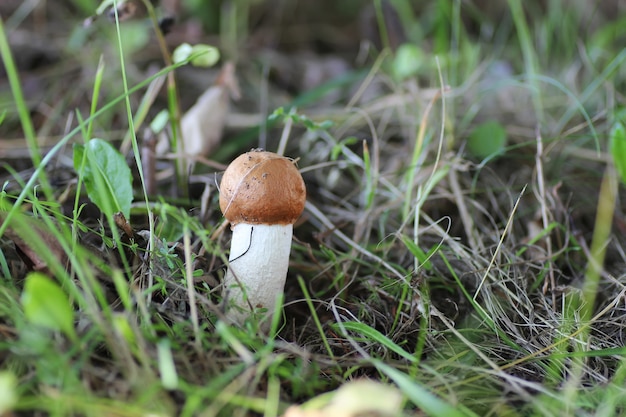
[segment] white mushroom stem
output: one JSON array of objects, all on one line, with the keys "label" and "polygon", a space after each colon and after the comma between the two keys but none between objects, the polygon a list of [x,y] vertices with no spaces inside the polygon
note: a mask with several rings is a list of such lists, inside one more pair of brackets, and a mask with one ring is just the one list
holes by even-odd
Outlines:
[{"label": "white mushroom stem", "polygon": [[235,322],[241,324],[257,309],[266,309],[264,327],[269,326],[273,314],[275,310],[277,299],[283,292],[288,268],[293,228],[293,224],[279,225],[254,225],[243,223],[234,225],[229,258],[229,266],[223,282],[227,310],[226,315]]}]

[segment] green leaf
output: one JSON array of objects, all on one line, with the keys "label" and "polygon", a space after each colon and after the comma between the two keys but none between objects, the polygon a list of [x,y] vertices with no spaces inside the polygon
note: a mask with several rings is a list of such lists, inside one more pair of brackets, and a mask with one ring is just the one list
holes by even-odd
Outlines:
[{"label": "green leaf", "polygon": [[475,157],[483,159],[493,157],[502,152],[506,144],[507,138],[506,131],[502,125],[495,121],[488,121],[477,126],[471,133],[468,139],[467,146],[469,152]]},{"label": "green leaf", "polygon": [[210,67],[214,65],[219,61],[220,57],[220,53],[218,49],[212,46],[204,44],[197,44],[192,47],[191,65],[198,67]]},{"label": "green leaf", "polygon": [[150,40],[150,36],[149,32],[141,22],[125,22],[125,24],[120,27],[120,38],[123,44],[123,49],[126,56],[132,56],[146,46]]},{"label": "green leaf", "polygon": [[187,43],[183,43],[174,50],[172,57],[174,63],[180,63],[188,60],[193,66],[200,67],[210,67],[216,64],[220,58],[220,53],[218,49],[210,45],[204,44],[191,45]]},{"label": "green leaf", "polygon": [[167,339],[163,339],[157,344],[158,360],[159,370],[163,387],[169,390],[177,389],[179,382],[177,373],[169,340]]},{"label": "green leaf", "polygon": [[74,168],[83,178],[89,199],[98,206],[103,213],[110,215],[121,212],[129,219],[130,213],[130,207],[133,197],[131,172],[124,157],[109,143],[101,139],[92,139],[85,145],[74,144]]},{"label": "green leaf", "polygon": [[157,114],[154,118],[150,124],[151,131],[158,134],[165,130],[166,127],[169,122],[170,116],[168,110],[164,109]]},{"label": "green leaf", "polygon": [[399,46],[393,61],[392,68],[393,74],[396,80],[400,81],[416,74],[424,61],[424,53],[420,48],[414,45],[405,43]]},{"label": "green leaf", "polygon": [[27,276],[21,297],[21,301],[26,318],[32,323],[55,331],[61,331],[66,334],[69,338],[75,340],[76,336],[74,325],[74,311],[66,293],[50,278],[39,272],[33,272]]},{"label": "green leaf", "polygon": [[186,43],[182,43],[182,44],[175,48],[172,54],[172,59],[175,64],[181,63],[187,60],[192,54],[193,48],[190,44]]},{"label": "green leaf", "polygon": [[626,184],[626,131],[622,123],[618,122],[613,127],[610,134],[610,152],[612,156],[615,168],[623,184]]},{"label": "green leaf", "polygon": [[5,416],[13,415],[11,412],[18,400],[17,387],[18,381],[16,376],[12,373],[8,371],[0,372],[0,415]]},{"label": "green leaf", "polygon": [[293,415],[311,415],[327,417],[338,416],[399,416],[402,409],[403,399],[401,392],[394,386],[367,379],[358,379],[344,383],[335,391],[327,392],[317,396],[298,407],[292,409],[301,411]]}]

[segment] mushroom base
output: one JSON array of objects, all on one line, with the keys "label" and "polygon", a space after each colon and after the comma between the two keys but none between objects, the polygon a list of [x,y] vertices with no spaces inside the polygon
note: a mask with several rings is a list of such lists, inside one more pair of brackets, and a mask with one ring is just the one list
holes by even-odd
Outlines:
[{"label": "mushroom base", "polygon": [[267,329],[271,322],[271,318],[274,312],[278,296],[283,293],[288,267],[292,235],[293,225],[254,225],[239,223],[233,227],[233,232],[228,270],[224,278],[223,289],[223,297],[226,308],[226,317],[238,324],[242,324],[251,314],[259,309],[267,309],[262,328]]}]

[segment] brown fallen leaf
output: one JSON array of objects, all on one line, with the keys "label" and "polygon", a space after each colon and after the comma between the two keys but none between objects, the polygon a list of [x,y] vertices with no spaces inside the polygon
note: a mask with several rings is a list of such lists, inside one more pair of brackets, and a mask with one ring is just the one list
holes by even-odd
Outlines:
[{"label": "brown fallen leaf", "polygon": [[[235,68],[233,62],[227,62],[224,66],[215,83],[210,87],[198,98],[196,102],[184,115],[181,120],[182,142],[182,149],[178,149],[177,155],[179,159],[181,173],[190,174],[198,158],[205,157],[220,144],[222,137],[225,123],[229,110],[231,95],[234,99],[238,99],[240,94],[237,80],[235,76]],[[157,146],[157,153],[162,155],[163,147]]]},{"label": "brown fallen leaf", "polygon": [[[57,259],[61,266],[65,266],[67,262],[67,256],[63,248],[54,234],[42,220],[21,213],[17,213],[12,217],[10,226],[6,230],[4,235],[10,239],[18,250],[23,260],[32,270],[42,272],[48,275],[53,275],[48,261]],[[0,211],[0,226],[5,221],[6,213]]]}]

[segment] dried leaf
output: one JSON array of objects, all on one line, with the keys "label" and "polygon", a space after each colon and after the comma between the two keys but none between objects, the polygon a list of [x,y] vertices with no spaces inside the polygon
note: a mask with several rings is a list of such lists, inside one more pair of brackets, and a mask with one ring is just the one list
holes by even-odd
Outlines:
[{"label": "dried leaf", "polygon": [[122,212],[118,212],[113,215],[114,221],[117,227],[125,233],[128,237],[132,238],[134,235],[132,227]]},{"label": "dried leaf", "polygon": [[[220,144],[227,115],[229,111],[230,97],[239,98],[239,90],[237,81],[235,77],[234,63],[227,62],[224,66],[214,85],[209,88],[198,98],[196,102],[184,115],[181,120],[182,142],[182,149],[178,150],[182,171],[185,175],[191,171],[198,157],[205,157]],[[165,150],[161,142],[157,147],[157,154],[163,155]]]},{"label": "dried leaf", "polygon": [[392,386],[365,379],[350,382],[342,386],[333,393],[327,393],[313,399],[301,406],[292,406],[287,409],[283,417],[356,417],[365,415],[375,417],[394,417],[400,415],[403,401],[402,396],[398,389]]},{"label": "dried leaf", "polygon": [[[52,275],[47,260],[57,259],[61,265],[65,265],[67,261],[67,257],[65,252],[54,233],[50,230],[44,222],[36,218],[19,213],[12,217],[11,223],[5,233],[8,238],[12,240],[26,264],[33,270],[42,272],[48,275]],[[0,212],[0,224],[3,223],[5,213]],[[42,253],[42,248],[45,248],[45,253]]]}]

